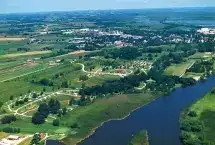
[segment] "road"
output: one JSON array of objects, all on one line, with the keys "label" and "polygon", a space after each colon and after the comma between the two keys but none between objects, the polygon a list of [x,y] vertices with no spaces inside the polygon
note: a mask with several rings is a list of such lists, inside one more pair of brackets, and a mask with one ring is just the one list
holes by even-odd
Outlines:
[{"label": "road", "polygon": [[182,76],[187,72],[185,71],[189,69],[195,64],[195,60],[183,73],[178,77],[180,78],[184,77]]}]

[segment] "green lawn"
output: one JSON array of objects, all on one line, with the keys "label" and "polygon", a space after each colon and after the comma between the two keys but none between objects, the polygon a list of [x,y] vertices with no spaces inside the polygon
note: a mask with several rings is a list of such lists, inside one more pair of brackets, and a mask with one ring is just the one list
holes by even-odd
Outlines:
[{"label": "green lawn", "polygon": [[166,74],[170,75],[179,76],[183,74],[186,70],[194,61],[190,60],[192,61],[188,61],[180,64],[175,64],[168,67],[165,71]]},{"label": "green lawn", "polygon": [[148,136],[147,131],[143,130],[142,130],[140,132],[135,135],[129,144],[130,145],[149,145],[148,138]]},{"label": "green lawn", "polygon": [[157,97],[157,95],[153,95],[148,93],[141,93],[139,94],[120,95],[104,99],[99,100],[89,106],[76,108],[65,118],[61,120],[61,123],[66,124],[70,126],[77,123],[78,124],[78,128],[74,128],[74,129],[77,133],[73,135],[72,134],[64,139],[63,141],[67,144],[68,144],[72,145],[76,143],[80,140],[84,138],[97,127],[103,122],[108,120],[110,119],[114,119],[121,118],[125,116],[134,109],[147,103],[151,101]]}]

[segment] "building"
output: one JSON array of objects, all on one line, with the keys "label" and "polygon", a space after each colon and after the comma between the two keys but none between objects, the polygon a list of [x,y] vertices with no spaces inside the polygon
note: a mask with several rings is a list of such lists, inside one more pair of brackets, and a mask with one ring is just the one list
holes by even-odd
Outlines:
[{"label": "building", "polygon": [[20,137],[18,136],[12,135],[10,135],[6,138],[9,140],[19,140]]}]

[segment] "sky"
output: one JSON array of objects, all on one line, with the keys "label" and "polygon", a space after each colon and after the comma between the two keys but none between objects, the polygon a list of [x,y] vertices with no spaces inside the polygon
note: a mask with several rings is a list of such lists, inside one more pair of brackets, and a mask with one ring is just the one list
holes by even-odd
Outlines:
[{"label": "sky", "polygon": [[6,13],[27,12],[35,12],[56,11],[63,11],[84,10],[89,10],[108,9],[127,9],[158,8],[180,7],[211,7],[215,6],[215,0],[0,0],[0,13]]}]

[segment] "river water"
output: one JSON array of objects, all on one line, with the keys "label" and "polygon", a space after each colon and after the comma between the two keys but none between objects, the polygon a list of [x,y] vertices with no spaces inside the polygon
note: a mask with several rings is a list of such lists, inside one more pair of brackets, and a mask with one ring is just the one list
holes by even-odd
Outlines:
[{"label": "river water", "polygon": [[200,82],[193,86],[185,88],[178,88],[174,91],[168,96],[164,96],[133,112],[132,112],[130,116],[122,120],[118,120],[110,121],[106,123],[102,126],[97,129],[96,132],[87,139],[80,143],[79,145],[127,145],[131,139],[133,135],[143,129],[147,130],[149,137],[150,145],[181,145],[179,138],[180,131],[179,128],[179,116],[182,109],[189,106],[212,89],[215,84],[215,77],[209,77],[206,81],[202,83]]}]

